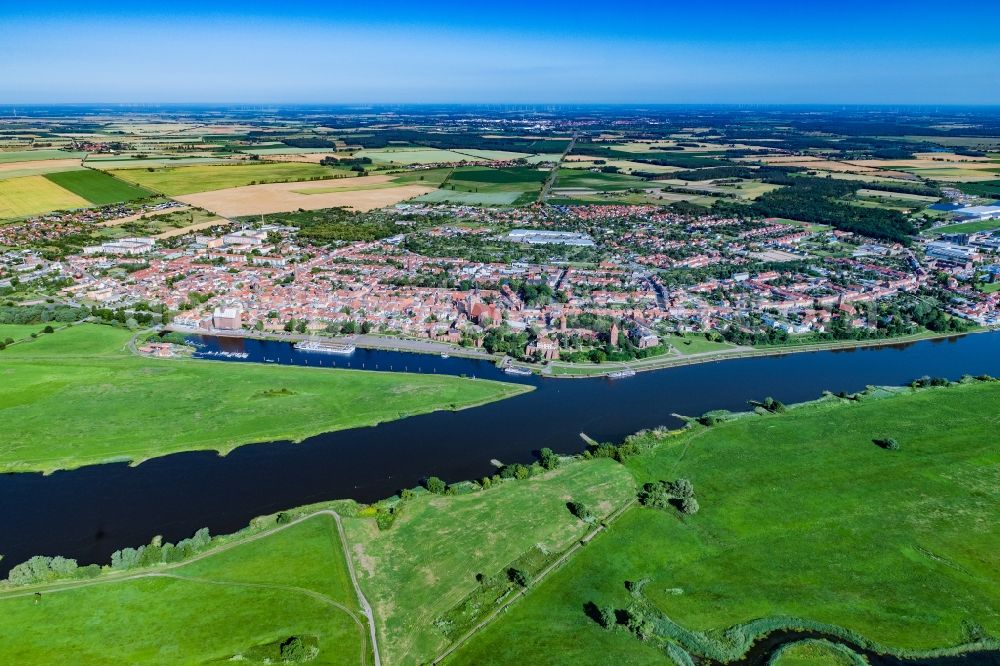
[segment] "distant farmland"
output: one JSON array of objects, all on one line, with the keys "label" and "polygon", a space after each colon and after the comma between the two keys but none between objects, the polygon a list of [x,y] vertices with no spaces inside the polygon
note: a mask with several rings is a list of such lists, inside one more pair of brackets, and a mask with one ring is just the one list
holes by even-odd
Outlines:
[{"label": "distant farmland", "polygon": [[298,209],[311,210],[344,206],[357,210],[369,210],[389,205],[427,193],[432,187],[416,184],[396,185],[389,176],[370,176],[364,177],[331,179],[305,183],[301,182],[275,183],[252,186],[231,188],[178,196],[178,200],[213,212],[226,217],[231,217],[293,211]]},{"label": "distant farmland", "polygon": [[52,149],[47,150],[8,151],[4,152],[0,151],[0,164],[16,162],[48,160],[62,160],[74,158],[79,159],[87,155],[83,152],[72,152]]},{"label": "distant farmland", "polygon": [[258,184],[303,181],[333,177],[347,172],[313,164],[284,162],[274,163],[235,165],[205,165],[148,169],[133,169],[113,170],[112,174],[122,179],[168,195],[182,195]]},{"label": "distant farmland", "polygon": [[134,200],[151,196],[153,192],[120,180],[103,172],[89,169],[46,174],[45,178],[65,189],[87,200],[94,205],[100,206]]}]

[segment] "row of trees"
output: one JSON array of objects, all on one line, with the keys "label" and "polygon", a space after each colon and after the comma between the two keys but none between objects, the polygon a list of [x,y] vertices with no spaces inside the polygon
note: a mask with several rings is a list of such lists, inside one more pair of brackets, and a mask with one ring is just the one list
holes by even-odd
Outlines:
[{"label": "row of trees", "polygon": [[[179,541],[176,545],[168,542],[164,543],[160,537],[155,537],[150,544],[136,548],[126,548],[113,552],[109,569],[120,571],[161,564],[180,562],[205,549],[211,544],[212,539],[207,528],[201,528],[190,538]],[[22,585],[51,582],[59,580],[97,577],[105,569],[95,564],[80,567],[75,559],[61,557],[34,556],[28,560],[13,567],[8,574],[7,585]]]},{"label": "row of trees", "polygon": [[87,308],[58,305],[38,304],[29,306],[14,306],[8,305],[0,306],[0,324],[30,324],[54,322],[73,322],[80,321],[88,317],[92,313]]}]

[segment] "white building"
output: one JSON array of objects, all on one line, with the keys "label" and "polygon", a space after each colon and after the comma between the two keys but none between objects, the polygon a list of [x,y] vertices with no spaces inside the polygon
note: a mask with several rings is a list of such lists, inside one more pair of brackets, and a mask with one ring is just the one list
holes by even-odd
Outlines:
[{"label": "white building", "polygon": [[88,255],[98,254],[121,255],[130,256],[147,254],[155,248],[155,239],[151,238],[131,237],[103,243],[97,246],[90,246],[83,248],[83,254]]},{"label": "white building", "polygon": [[594,245],[593,241],[587,234],[570,232],[529,229],[516,229],[509,232],[507,240],[518,243],[537,244],[556,244],[585,247],[590,247]]},{"label": "white building", "polygon": [[974,206],[967,207],[955,210],[954,213],[967,221],[982,221],[996,219],[1000,219],[1000,204],[991,204],[993,205]]}]

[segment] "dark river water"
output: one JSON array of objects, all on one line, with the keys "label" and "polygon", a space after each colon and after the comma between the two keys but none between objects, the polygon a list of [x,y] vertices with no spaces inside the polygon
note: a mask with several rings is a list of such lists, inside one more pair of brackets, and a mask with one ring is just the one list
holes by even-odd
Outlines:
[{"label": "dark river water", "polygon": [[485,361],[358,349],[349,357],[295,351],[288,343],[224,338],[202,338],[203,350],[248,353],[248,360],[400,371],[455,374],[533,384],[537,390],[511,399],[459,412],[437,412],[371,427],[318,435],[298,444],[279,442],[242,446],[223,458],[212,452],[179,453],[148,461],[134,468],[123,464],[98,465],[44,476],[37,474],[0,474],[0,573],[36,554],[69,556],[83,563],[106,563],[114,549],[146,543],[156,534],[174,542],[207,525],[213,534],[235,531],[260,514],[332,498],[380,499],[433,474],[452,482],[493,473],[492,458],[508,463],[532,461],[534,451],[546,445],[560,453],[582,451],[581,431],[598,440],[614,441],[642,428],[680,424],[671,414],[699,415],[712,409],[746,410],[748,400],[772,396],[787,403],[815,399],[824,389],[856,391],[870,384],[899,385],[925,375],[957,378],[964,374],[1000,374],[1000,332],[890,347],[805,353],[719,362],[641,373],[627,380],[512,378]]}]

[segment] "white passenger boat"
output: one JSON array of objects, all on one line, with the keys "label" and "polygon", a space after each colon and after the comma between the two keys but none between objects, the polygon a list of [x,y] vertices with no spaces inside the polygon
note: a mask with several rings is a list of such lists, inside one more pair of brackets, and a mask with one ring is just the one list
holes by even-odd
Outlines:
[{"label": "white passenger boat", "polygon": [[329,341],[319,340],[306,340],[294,344],[294,348],[301,351],[325,353],[343,355],[349,355],[354,353],[356,349],[355,345],[351,344],[346,344]]}]

